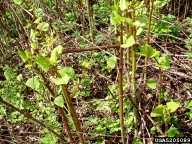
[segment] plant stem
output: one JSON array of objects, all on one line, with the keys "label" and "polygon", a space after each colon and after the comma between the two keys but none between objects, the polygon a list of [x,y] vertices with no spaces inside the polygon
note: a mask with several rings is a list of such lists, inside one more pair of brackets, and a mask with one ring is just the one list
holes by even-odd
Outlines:
[{"label": "plant stem", "polygon": [[[120,123],[121,129],[122,143],[125,144],[124,133],[124,124],[123,109],[123,49],[124,48],[120,47],[119,62],[119,92],[120,96],[119,98],[120,114]],[[121,22],[120,27],[120,43],[122,46],[123,42],[123,25]]]}]

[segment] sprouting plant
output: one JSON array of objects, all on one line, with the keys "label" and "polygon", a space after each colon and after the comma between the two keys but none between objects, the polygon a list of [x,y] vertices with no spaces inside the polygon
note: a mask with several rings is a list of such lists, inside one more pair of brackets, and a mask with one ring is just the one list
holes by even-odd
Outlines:
[{"label": "sprouting plant", "polygon": [[169,129],[168,125],[171,118],[171,113],[175,112],[179,106],[179,104],[175,102],[167,102],[166,105],[161,105],[163,104],[158,105],[151,113],[151,115],[150,113],[151,117],[161,117],[162,119],[162,122],[160,122],[158,118],[158,123],[158,124],[162,125],[164,123],[161,123],[164,122],[165,126],[165,130],[164,134],[167,135],[168,135],[169,131]]}]

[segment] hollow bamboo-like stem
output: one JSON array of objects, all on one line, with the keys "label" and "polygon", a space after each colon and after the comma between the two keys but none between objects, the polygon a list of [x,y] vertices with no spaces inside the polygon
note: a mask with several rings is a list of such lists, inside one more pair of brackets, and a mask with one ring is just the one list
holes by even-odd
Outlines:
[{"label": "hollow bamboo-like stem", "polygon": [[[120,123],[121,129],[122,143],[125,144],[124,133],[124,122],[123,107],[123,49],[124,48],[120,47],[119,60],[119,95],[120,95],[119,99],[120,115]],[[123,25],[121,22],[120,27],[120,43],[122,46],[123,42]]]}]

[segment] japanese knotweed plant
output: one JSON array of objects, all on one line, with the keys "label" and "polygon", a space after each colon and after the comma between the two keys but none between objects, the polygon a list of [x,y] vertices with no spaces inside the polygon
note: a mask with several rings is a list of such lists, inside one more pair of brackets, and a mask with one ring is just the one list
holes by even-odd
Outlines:
[{"label": "japanese knotweed plant", "polygon": [[[70,115],[72,119],[79,137],[81,143],[84,143],[84,140],[81,127],[80,121],[79,121],[75,110],[71,100],[73,96],[67,88],[66,84],[67,85],[70,79],[75,79],[75,70],[71,67],[63,67],[59,64],[60,60],[58,59],[64,49],[61,45],[57,45],[56,40],[54,36],[54,31],[51,31],[49,23],[43,21],[42,17],[38,17],[34,22],[27,25],[27,27],[31,29],[30,33],[31,47],[30,51],[26,50],[25,51],[21,50],[17,51],[19,55],[25,63],[26,68],[30,67],[32,69],[36,72],[36,76],[34,76],[28,80],[26,84],[31,88],[35,90],[39,88],[39,83],[43,83],[48,90],[55,102],[58,108],[64,124],[66,129],[66,132],[70,140],[70,141],[74,141],[70,132],[70,127],[68,123],[68,119],[63,109],[64,101],[67,105],[68,109]],[[60,87],[61,92],[54,91],[59,89]],[[51,87],[49,83],[53,84]]]},{"label": "japanese knotweed plant", "polygon": [[[176,127],[172,126],[171,125],[170,129],[168,124],[170,123],[171,119],[172,118],[171,113],[175,112],[180,106],[181,105],[177,103],[172,101],[173,102],[167,102],[166,105],[161,105],[163,104],[158,105],[151,113],[151,117],[161,117],[161,118],[160,122],[158,119],[158,125],[162,125],[163,123],[161,122],[164,122],[165,126],[165,128],[164,135],[167,136],[171,137],[178,136],[182,136],[182,135],[178,130]],[[154,127],[151,129],[153,130],[156,128]]]}]

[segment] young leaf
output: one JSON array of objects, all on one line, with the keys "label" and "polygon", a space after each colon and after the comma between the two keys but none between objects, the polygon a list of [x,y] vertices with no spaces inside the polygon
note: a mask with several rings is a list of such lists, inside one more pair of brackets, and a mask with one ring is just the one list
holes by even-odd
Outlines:
[{"label": "young leaf", "polygon": [[126,39],[126,43],[120,46],[123,48],[127,48],[130,47],[135,44],[135,41],[133,36],[132,35],[128,35]]},{"label": "young leaf", "polygon": [[140,35],[143,31],[143,28],[141,27],[137,30],[136,35]]},{"label": "young leaf", "polygon": [[42,17],[39,17],[33,22],[37,24],[41,22],[40,21],[42,20]]},{"label": "young leaf", "polygon": [[140,47],[140,52],[135,53],[142,56],[152,56],[150,55],[154,54],[155,49],[149,45],[148,44],[144,44],[146,45]]},{"label": "young leaf", "polygon": [[88,69],[92,68],[91,67],[91,65],[92,61],[90,60],[91,61],[87,60],[84,60],[82,64],[82,66]]},{"label": "young leaf", "polygon": [[40,85],[38,77],[36,76],[37,77],[33,77],[27,80],[25,84],[29,87],[35,90],[37,90],[38,89]]},{"label": "young leaf", "polygon": [[152,89],[155,89],[156,87],[157,81],[153,79],[151,79],[147,81],[147,85]]},{"label": "young leaf", "polygon": [[40,35],[38,31],[31,29],[30,35],[30,39],[33,41],[39,40],[38,39],[39,34]]},{"label": "young leaf", "polygon": [[66,76],[67,74],[69,78],[74,78],[75,76],[75,70],[71,67],[66,67],[58,71],[61,76],[62,77]]},{"label": "young leaf", "polygon": [[113,25],[117,25],[121,23],[120,17],[121,17],[116,11],[112,11],[111,18],[110,16],[111,22]]},{"label": "young leaf", "polygon": [[38,55],[36,61],[35,61],[43,70],[43,71],[47,72],[51,67],[51,63],[50,63],[49,59],[41,55]]},{"label": "young leaf", "polygon": [[67,74],[64,74],[62,78],[51,78],[51,82],[52,80],[56,85],[67,84],[70,78]]},{"label": "young leaf", "polygon": [[45,22],[42,22],[38,24],[37,29],[38,29],[42,31],[48,31],[49,29],[49,24]]},{"label": "young leaf", "polygon": [[151,117],[156,117],[164,115],[163,114],[164,106],[162,104],[158,106],[151,112],[150,116],[151,114]]},{"label": "young leaf", "polygon": [[56,64],[57,64],[59,54],[61,54],[64,48],[60,45],[56,47],[56,49],[55,47],[51,53],[50,61],[53,65]]},{"label": "young leaf", "polygon": [[126,0],[120,0],[119,5],[119,6],[121,10],[122,11],[127,9],[128,8],[126,2]]},{"label": "young leaf", "polygon": [[168,102],[166,103],[167,107],[169,113],[175,112],[179,106],[176,102]]},{"label": "young leaf", "polygon": [[115,56],[111,56],[113,57],[108,58],[107,63],[108,67],[112,68],[111,69],[115,68],[117,58]]},{"label": "young leaf", "polygon": [[14,0],[15,3],[19,5],[21,5],[23,2],[23,0]]},{"label": "young leaf", "polygon": [[22,60],[25,62],[30,58],[30,52],[26,50],[25,51],[19,50],[18,53]]},{"label": "young leaf", "polygon": [[62,96],[57,96],[54,100],[54,104],[58,106],[63,107],[64,105],[64,100]]},{"label": "young leaf", "polygon": [[170,60],[167,56],[163,56],[158,59],[158,64],[155,64],[159,67],[165,69],[169,69],[170,67]]},{"label": "young leaf", "polygon": [[13,78],[13,74],[12,73],[9,69],[5,71],[4,74],[5,77],[7,81],[9,81]]}]

